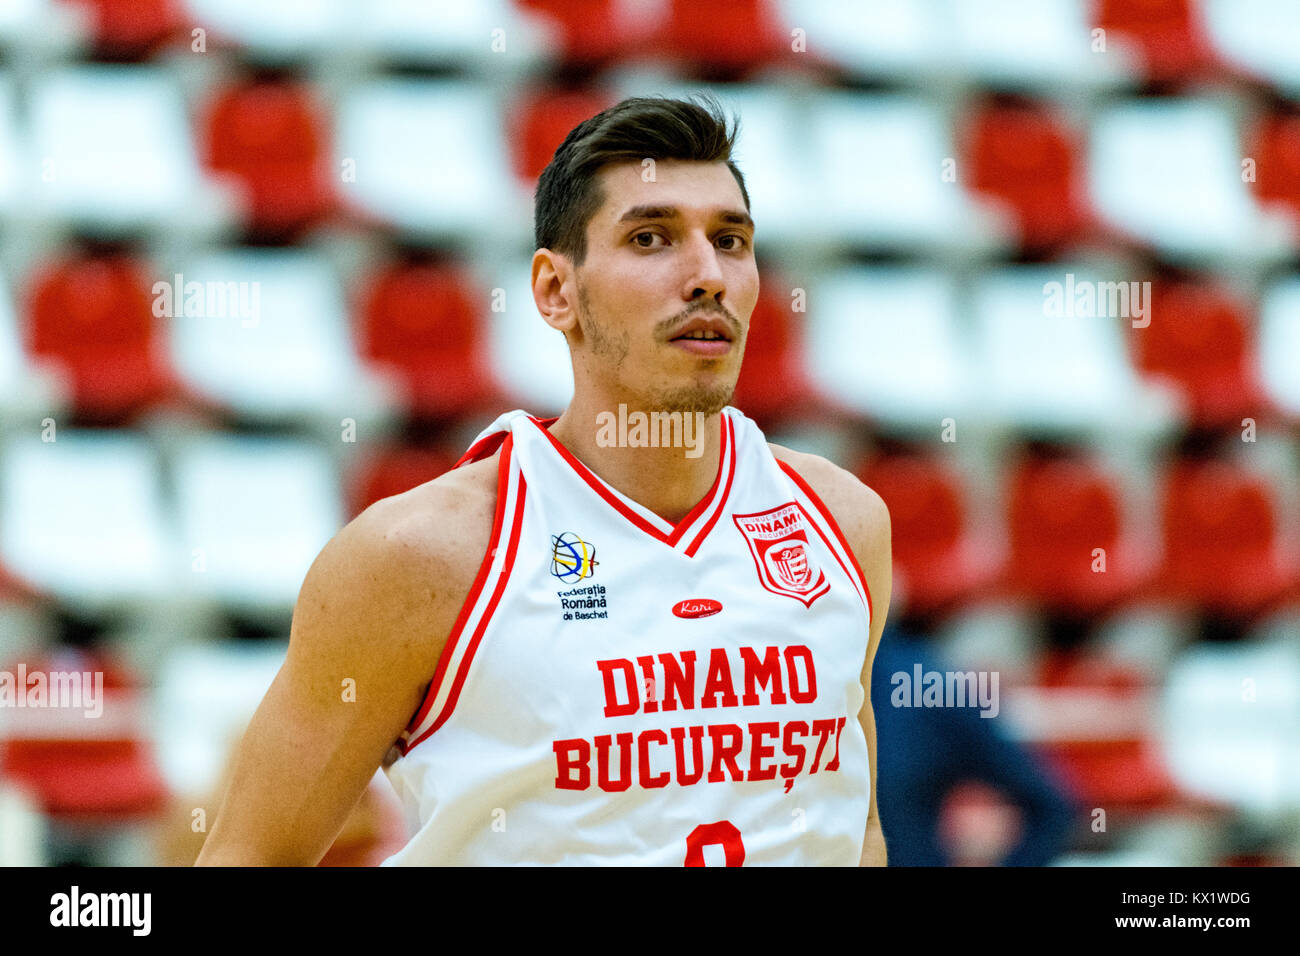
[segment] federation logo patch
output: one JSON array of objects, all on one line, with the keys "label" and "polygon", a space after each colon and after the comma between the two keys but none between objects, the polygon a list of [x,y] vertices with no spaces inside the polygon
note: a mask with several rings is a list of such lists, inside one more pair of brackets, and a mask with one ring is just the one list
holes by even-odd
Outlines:
[{"label": "federation logo patch", "polygon": [[552,535],[551,539],[553,551],[551,573],[565,584],[574,584],[592,576],[598,563],[595,559],[596,548],[573,532],[566,532],[560,535]]},{"label": "federation logo patch", "polygon": [[797,502],[790,502],[765,512],[732,517],[746,541],[754,559],[760,582],[769,591],[799,600],[807,607],[811,607],[815,600],[830,590],[830,584],[810,550],[807,530],[809,521]]}]

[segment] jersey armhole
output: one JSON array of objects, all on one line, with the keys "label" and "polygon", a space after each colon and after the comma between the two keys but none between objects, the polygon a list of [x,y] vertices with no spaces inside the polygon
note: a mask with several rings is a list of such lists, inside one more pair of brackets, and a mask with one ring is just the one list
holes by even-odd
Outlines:
[{"label": "jersey armhole", "polygon": [[850,547],[845,536],[830,510],[807,482],[790,464],[773,456],[779,466],[790,478],[820,514],[849,560],[852,568],[861,584],[867,600],[868,612],[874,622],[874,609],[869,586],[852,547]]},{"label": "jersey armhole", "polygon": [[418,740],[410,743],[410,738],[426,719],[444,683],[448,666],[474,608],[478,604],[496,556],[505,519],[513,444],[513,435],[506,431],[491,450],[471,458],[473,447],[461,461],[476,461],[489,456],[499,444],[501,452],[498,464],[497,491],[492,531],[473,583],[461,607],[440,655],[437,667],[422,701],[395,745],[400,755],[405,756]]}]

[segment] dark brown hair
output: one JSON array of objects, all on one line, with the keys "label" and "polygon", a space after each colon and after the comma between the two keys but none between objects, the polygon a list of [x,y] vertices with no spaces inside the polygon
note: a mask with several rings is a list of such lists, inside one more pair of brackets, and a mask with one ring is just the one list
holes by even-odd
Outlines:
[{"label": "dark brown hair", "polygon": [[547,248],[569,256],[580,266],[586,254],[586,227],[604,200],[595,177],[599,169],[607,163],[647,159],[725,162],[739,185],[747,211],[750,203],[741,172],[730,158],[739,124],[727,118],[716,98],[704,94],[688,100],[637,97],[626,99],[583,122],[570,131],[539,178],[535,196],[535,248]]}]

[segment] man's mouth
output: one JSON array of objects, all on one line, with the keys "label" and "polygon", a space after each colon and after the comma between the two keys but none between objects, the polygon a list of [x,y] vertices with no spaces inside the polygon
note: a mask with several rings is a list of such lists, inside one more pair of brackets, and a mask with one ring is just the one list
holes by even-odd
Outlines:
[{"label": "man's mouth", "polygon": [[731,347],[732,341],[731,333],[724,319],[712,317],[697,317],[686,324],[669,340],[673,345],[694,354],[710,357],[725,355]]}]

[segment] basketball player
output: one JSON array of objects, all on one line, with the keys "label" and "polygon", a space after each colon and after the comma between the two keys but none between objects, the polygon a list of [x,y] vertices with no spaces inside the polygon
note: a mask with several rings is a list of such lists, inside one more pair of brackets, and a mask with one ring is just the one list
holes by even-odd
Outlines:
[{"label": "basketball player", "polygon": [[886,855],[874,798],[875,733],[869,695],[871,665],[891,594],[889,514],[877,494],[824,459],[768,444],[753,422],[729,406],[759,288],[748,194],[730,155],[734,134],[716,104],[640,98],[623,101],[572,130],[538,181],[532,291],[540,317],[568,340],[575,382],[573,401],[556,421],[510,412],[484,431],[454,471],[369,508],[328,543],[306,577],[295,612],[287,658],[250,726],[200,864],[316,864],[378,768],[383,766],[405,804],[411,838],[390,864],[885,865]]}]

